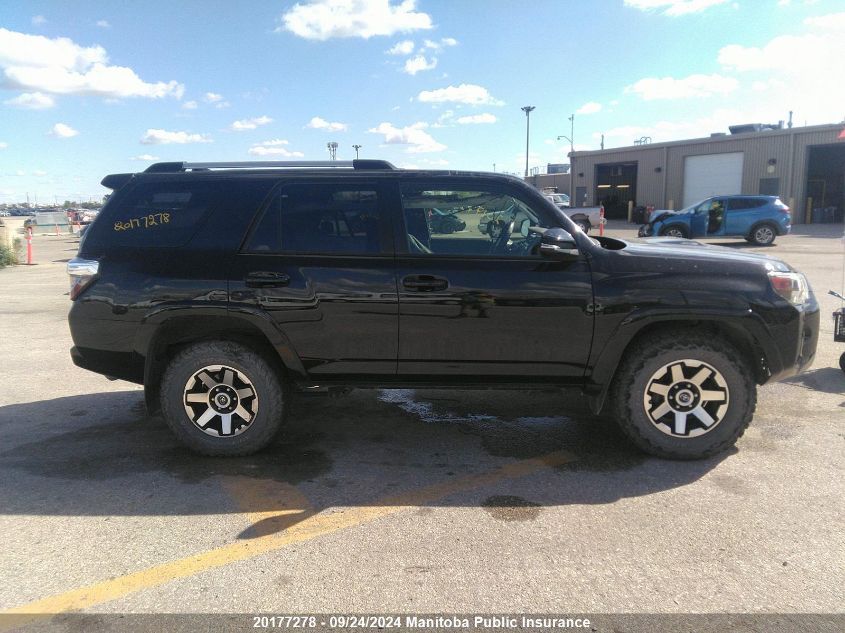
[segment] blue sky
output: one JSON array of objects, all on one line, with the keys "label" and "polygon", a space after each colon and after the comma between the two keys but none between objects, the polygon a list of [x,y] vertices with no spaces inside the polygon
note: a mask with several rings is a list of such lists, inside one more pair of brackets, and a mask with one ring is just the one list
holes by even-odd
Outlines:
[{"label": "blue sky", "polygon": [[567,161],[568,142],[555,137],[569,134],[568,116],[575,111],[575,149],[597,149],[603,132],[607,147],[628,145],[646,135],[655,142],[703,136],[742,122],[775,122],[794,110],[796,125],[836,122],[845,119],[845,87],[841,66],[845,55],[845,6],[841,0],[622,0],[513,2],[504,0],[325,0],[225,2],[49,2],[4,0],[0,14],[0,203],[38,197],[39,203],[102,196],[101,177],[107,173],[142,170],[153,160],[242,160],[327,159],[326,142],[337,141],[339,160],[354,157],[353,143],[362,145],[361,157],[388,159],[404,167],[523,171],[526,117],[519,107],[532,104],[530,166]]}]

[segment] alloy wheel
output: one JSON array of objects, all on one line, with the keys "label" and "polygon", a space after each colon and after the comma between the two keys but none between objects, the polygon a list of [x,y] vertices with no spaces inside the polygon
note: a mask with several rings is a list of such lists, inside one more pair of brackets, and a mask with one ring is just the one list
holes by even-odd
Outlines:
[{"label": "alloy wheel", "polygon": [[183,395],[185,412],[194,425],[208,435],[219,437],[234,437],[246,431],[255,419],[258,412],[258,398],[256,389],[250,380],[244,373],[226,365],[208,365],[194,373],[185,385]]},{"label": "alloy wheel", "polygon": [[762,244],[767,244],[771,243],[774,239],[774,232],[769,226],[763,226],[756,229],[754,236],[756,242]]},{"label": "alloy wheel", "polygon": [[713,430],[724,418],[729,406],[729,390],[726,381],[719,371],[707,363],[692,359],[685,359],[668,363],[655,372],[647,383],[643,399],[644,408],[648,418],[654,426],[662,432],[673,437],[687,438],[698,437]]}]

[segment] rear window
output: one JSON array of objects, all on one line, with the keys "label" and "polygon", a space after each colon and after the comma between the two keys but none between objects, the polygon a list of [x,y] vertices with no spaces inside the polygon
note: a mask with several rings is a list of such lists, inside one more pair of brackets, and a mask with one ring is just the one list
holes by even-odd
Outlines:
[{"label": "rear window", "polygon": [[374,187],[325,184],[290,184],[275,194],[248,242],[247,250],[253,252],[276,252],[322,254],[373,254],[382,252],[382,244],[378,194]]},{"label": "rear window", "polygon": [[214,209],[229,206],[233,208],[237,203],[230,184],[224,181],[184,182],[171,181],[140,183],[110,205],[106,214],[96,223],[96,240],[123,247],[178,247],[187,244],[209,213]]}]

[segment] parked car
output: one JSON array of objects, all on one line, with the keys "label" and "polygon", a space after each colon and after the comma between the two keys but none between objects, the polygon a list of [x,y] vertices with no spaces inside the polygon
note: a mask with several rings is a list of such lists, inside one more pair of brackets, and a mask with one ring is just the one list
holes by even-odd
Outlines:
[{"label": "parked car", "polygon": [[432,233],[447,234],[453,233],[464,230],[467,224],[453,213],[446,212],[436,208],[428,210],[428,217]]},{"label": "parked car", "polygon": [[556,193],[543,193],[544,197],[551,202],[567,215],[587,234],[592,227],[598,227],[603,221],[603,209],[601,206],[595,207],[570,207],[570,198],[566,194]]},{"label": "parked car", "polygon": [[[160,412],[176,436],[193,450],[210,455],[243,455],[265,448],[282,429],[293,390],[317,391],[351,387],[578,387],[595,413],[608,412],[634,444],[657,456],[682,459],[702,458],[731,447],[751,421],[757,398],[756,386],[791,376],[813,362],[819,330],[819,306],[804,276],[777,258],[703,245],[689,240],[590,238],[532,187],[518,178],[498,174],[399,170],[383,160],[357,160],[350,163],[160,163],[139,174],[113,174],[101,182],[115,192],[80,243],[78,255],[69,262],[73,362],[84,369],[142,384],[150,413]],[[471,231],[445,237],[431,233],[426,208],[495,210],[503,225],[492,235]]]},{"label": "parked car", "polygon": [[791,229],[790,209],[776,196],[716,196],[704,200],[679,211],[663,210],[652,212],[649,222],[640,227],[639,232],[640,237],[653,236],[664,236],[688,238],[741,236],[755,245],[766,246],[773,244],[777,236],[788,234]]}]

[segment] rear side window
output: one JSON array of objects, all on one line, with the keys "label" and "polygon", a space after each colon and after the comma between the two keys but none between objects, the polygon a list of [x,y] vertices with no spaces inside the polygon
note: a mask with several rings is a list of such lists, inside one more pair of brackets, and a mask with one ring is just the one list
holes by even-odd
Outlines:
[{"label": "rear side window", "polygon": [[317,184],[296,184],[283,187],[274,196],[248,241],[247,250],[251,252],[277,252],[319,254],[376,254],[382,251],[382,225],[380,218],[378,191],[372,186],[351,187],[347,185]]},{"label": "rear side window", "polygon": [[729,199],[728,204],[728,210],[740,210],[758,208],[764,206],[767,202],[767,200],[763,198],[738,198],[734,199]]},{"label": "rear side window", "polygon": [[216,208],[237,203],[227,191],[227,183],[220,181],[192,182],[172,182],[140,183],[109,207],[107,216],[97,223],[97,239],[106,241],[110,245],[128,247],[178,247],[187,244],[209,213]]}]

